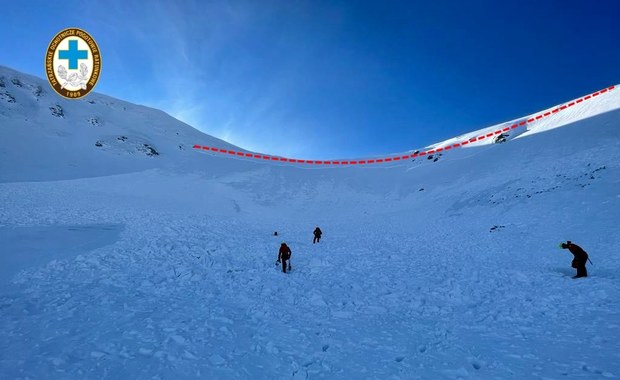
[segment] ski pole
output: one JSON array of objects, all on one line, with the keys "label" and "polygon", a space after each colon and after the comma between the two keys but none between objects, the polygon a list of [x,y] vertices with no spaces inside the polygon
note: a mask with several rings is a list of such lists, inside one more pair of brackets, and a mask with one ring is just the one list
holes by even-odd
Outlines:
[{"label": "ski pole", "polygon": [[589,261],[592,266],[593,264],[589,258],[588,256],[588,261]]}]

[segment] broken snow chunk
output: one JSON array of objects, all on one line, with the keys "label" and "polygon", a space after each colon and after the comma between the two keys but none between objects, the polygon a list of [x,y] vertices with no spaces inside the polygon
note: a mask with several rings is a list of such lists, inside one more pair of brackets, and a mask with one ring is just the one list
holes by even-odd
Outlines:
[{"label": "broken snow chunk", "polygon": [[217,354],[212,354],[209,359],[212,364],[217,365],[222,365],[226,362],[224,358],[221,356]]},{"label": "broken snow chunk", "polygon": [[180,345],[184,345],[186,343],[186,339],[183,337],[179,335],[173,335],[169,337],[176,343]]}]

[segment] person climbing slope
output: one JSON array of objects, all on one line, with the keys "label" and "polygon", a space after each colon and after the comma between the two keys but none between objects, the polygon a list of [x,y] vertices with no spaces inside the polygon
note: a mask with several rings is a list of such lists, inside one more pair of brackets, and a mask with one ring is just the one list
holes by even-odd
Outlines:
[{"label": "person climbing slope", "polygon": [[574,256],[571,266],[577,270],[577,274],[573,278],[587,277],[586,263],[589,259],[588,255],[582,248],[575,244],[570,241],[565,242],[567,243],[561,243],[560,248],[564,249],[568,249]]},{"label": "person climbing slope", "polygon": [[313,244],[318,243],[320,240],[322,233],[322,232],[318,226],[317,226],[314,231],[314,235]]},{"label": "person climbing slope", "polygon": [[[278,257],[276,264],[282,263],[282,270],[285,274],[287,270],[287,261],[289,261],[291,257],[292,253],[291,249],[289,248],[285,242],[282,242],[282,243],[279,250]],[[291,266],[290,262],[288,262],[288,268],[289,272],[291,270]]]}]

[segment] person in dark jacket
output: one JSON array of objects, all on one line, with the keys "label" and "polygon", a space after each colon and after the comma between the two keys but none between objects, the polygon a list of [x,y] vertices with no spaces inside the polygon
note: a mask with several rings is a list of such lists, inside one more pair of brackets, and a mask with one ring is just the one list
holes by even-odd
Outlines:
[{"label": "person in dark jacket", "polygon": [[322,232],[318,226],[317,226],[314,231],[314,235],[313,244],[319,242],[322,234]]},{"label": "person in dark jacket", "polygon": [[561,243],[560,246],[563,249],[568,249],[574,256],[572,263],[572,267],[577,269],[577,274],[573,278],[587,277],[586,263],[588,259],[588,255],[582,248],[575,244],[570,241],[565,242],[567,243]]},{"label": "person in dark jacket", "polygon": [[[282,270],[285,274],[287,270],[287,260],[288,262],[290,260],[292,253],[290,249],[285,242],[283,242],[280,247],[276,264],[281,263],[282,265]],[[291,266],[290,261],[288,264],[288,268],[289,272],[291,270]]]}]

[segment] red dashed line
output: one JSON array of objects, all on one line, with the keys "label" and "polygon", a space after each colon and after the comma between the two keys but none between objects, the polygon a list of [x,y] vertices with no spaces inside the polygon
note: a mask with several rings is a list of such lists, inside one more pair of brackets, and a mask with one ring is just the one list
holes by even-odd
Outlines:
[{"label": "red dashed line", "polygon": [[273,156],[250,153],[246,153],[206,146],[194,145],[193,149],[208,151],[250,158],[304,164],[329,165],[359,165],[380,163],[404,160],[411,158],[421,157],[443,151],[461,147],[480,141],[511,130],[550,116],[584,101],[603,94],[616,88],[614,85],[580,98],[558,107],[550,111],[536,115],[526,121],[522,121],[509,127],[479,136],[444,147],[436,148],[410,155],[354,161],[331,161],[313,160],[291,159]]}]

